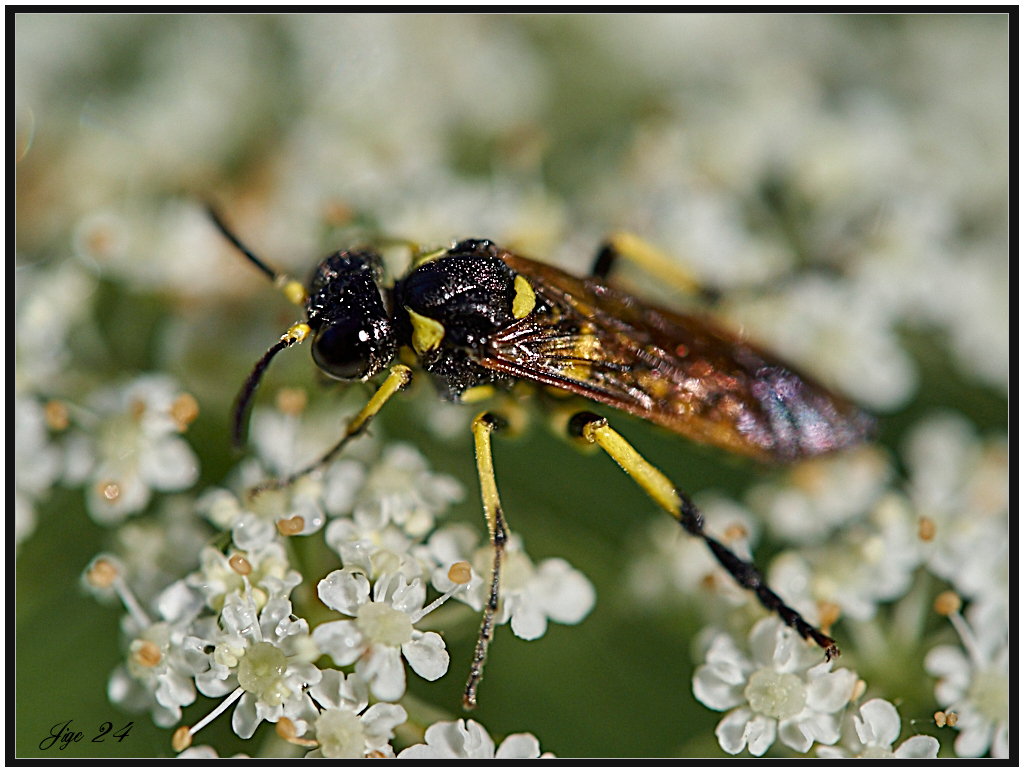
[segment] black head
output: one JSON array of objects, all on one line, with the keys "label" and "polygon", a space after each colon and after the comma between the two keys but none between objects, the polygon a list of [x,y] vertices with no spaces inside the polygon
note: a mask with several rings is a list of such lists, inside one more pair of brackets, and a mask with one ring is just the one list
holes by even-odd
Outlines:
[{"label": "black head", "polygon": [[380,255],[367,251],[343,251],[329,257],[318,266],[311,281],[311,294],[307,308],[309,323],[313,333],[312,356],[317,365],[331,377],[345,381],[367,380],[388,365],[396,354],[396,336],[379,288],[383,278],[383,265]]}]

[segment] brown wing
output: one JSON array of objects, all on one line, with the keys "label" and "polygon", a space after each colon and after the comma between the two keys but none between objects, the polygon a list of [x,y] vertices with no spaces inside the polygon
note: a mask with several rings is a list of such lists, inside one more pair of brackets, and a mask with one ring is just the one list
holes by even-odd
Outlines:
[{"label": "brown wing", "polygon": [[830,452],[862,441],[874,427],[871,417],[788,366],[703,317],[679,314],[647,305],[625,293],[505,251],[499,256],[508,266],[528,280],[538,299],[533,311],[494,336],[483,366],[517,377],[552,385],[637,415],[696,440],[766,461],[788,461]]}]

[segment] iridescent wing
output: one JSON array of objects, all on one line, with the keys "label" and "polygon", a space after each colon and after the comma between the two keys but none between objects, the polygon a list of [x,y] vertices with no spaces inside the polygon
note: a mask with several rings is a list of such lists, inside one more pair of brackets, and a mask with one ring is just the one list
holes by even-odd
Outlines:
[{"label": "iridescent wing", "polygon": [[499,256],[513,270],[528,280],[537,298],[533,311],[493,336],[481,365],[508,375],[550,385],[623,410],[702,442],[766,461],[788,461],[835,451],[864,440],[875,424],[867,414],[784,363],[702,316],[679,314],[645,304],[631,296],[590,279],[574,277],[555,268],[503,251]]}]

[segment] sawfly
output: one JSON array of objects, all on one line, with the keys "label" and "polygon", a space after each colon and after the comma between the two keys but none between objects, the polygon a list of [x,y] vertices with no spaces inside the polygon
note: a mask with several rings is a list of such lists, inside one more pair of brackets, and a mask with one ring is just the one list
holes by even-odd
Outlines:
[{"label": "sawfly", "polygon": [[[211,208],[211,216],[222,233],[294,303],[304,308],[307,320],[295,324],[259,360],[238,395],[232,420],[235,445],[243,442],[248,411],[261,378],[275,354],[310,337],[313,361],[326,375],[344,382],[365,382],[389,368],[389,373],[362,411],[349,422],[342,438],[322,459],[289,477],[263,484],[253,492],[286,485],[328,463],[351,438],[362,432],[388,399],[411,382],[412,368],[397,361],[404,352],[431,377],[442,399],[465,402],[482,388],[508,389],[520,380],[555,388],[637,416],[693,440],[764,462],[785,463],[838,451],[863,441],[873,430],[874,420],[860,409],[705,315],[685,315],[651,305],[609,285],[607,275],[617,257],[644,250],[633,240],[615,239],[601,249],[590,277],[578,277],[504,249],[487,240],[464,240],[419,258],[404,276],[388,284],[381,255],[372,249],[343,250],[329,256],[316,267],[308,288],[268,266],[243,245]],[[809,623],[768,587],[758,569],[704,532],[702,514],[692,501],[594,412],[579,412],[567,424],[571,435],[599,446],[690,534],[704,540],[722,566],[769,610],[832,658],[839,654],[835,640]],[[500,568],[508,533],[493,471],[490,436],[504,424],[501,416],[485,411],[472,423],[481,493],[494,555],[487,602],[462,704],[473,709],[498,606]]]}]

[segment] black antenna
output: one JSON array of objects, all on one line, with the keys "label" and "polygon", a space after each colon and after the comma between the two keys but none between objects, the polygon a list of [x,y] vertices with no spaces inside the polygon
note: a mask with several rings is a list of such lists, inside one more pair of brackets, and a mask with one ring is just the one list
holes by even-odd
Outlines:
[{"label": "black antenna", "polygon": [[[284,336],[261,357],[246,380],[235,401],[233,415],[232,439],[234,448],[240,449],[244,443],[248,416],[255,392],[272,359],[281,351],[305,339],[311,330],[307,324],[300,323],[292,326]],[[280,272],[274,270],[252,253],[234,234],[223,221],[214,207],[207,202],[206,209],[216,227],[236,248],[280,288],[289,300],[297,305],[304,306],[307,298],[305,289],[299,282]]]},{"label": "black antenna", "polygon": [[244,255],[265,274],[273,281],[277,282],[281,274],[271,268],[260,259],[239,240],[223,221],[216,210],[211,204],[206,204],[207,211],[214,223],[222,234]]}]

